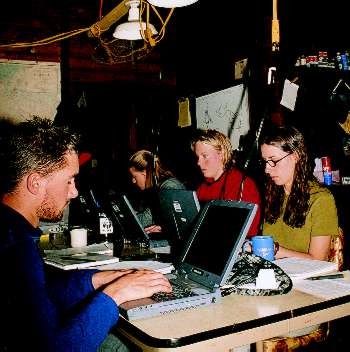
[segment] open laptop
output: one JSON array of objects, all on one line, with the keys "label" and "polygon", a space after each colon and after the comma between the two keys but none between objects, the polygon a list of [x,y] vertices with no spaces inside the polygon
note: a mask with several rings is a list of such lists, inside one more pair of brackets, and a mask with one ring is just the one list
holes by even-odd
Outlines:
[{"label": "open laptop", "polygon": [[164,247],[169,247],[169,241],[163,238],[159,239],[156,239],[157,233],[153,233],[150,237],[145,231],[136,213],[126,195],[122,194],[117,196],[110,200],[111,205],[112,209],[112,216],[119,229],[122,233],[122,236],[127,240],[133,243],[143,243],[151,248]]},{"label": "open laptop", "polygon": [[119,307],[119,313],[129,320],[145,318],[165,314],[171,312],[217,303],[221,301],[220,287],[225,283],[240,251],[256,212],[257,204],[243,202],[219,200],[212,200],[205,205],[199,216],[177,264],[175,273],[166,274],[173,286],[173,294],[159,293],[147,298],[135,300],[123,303]]},{"label": "open laptop", "polygon": [[175,259],[182,252],[183,248],[191,233],[200,209],[200,204],[198,200],[196,192],[191,190],[166,189],[159,192],[159,199],[162,230],[167,234],[171,247],[171,252]]}]

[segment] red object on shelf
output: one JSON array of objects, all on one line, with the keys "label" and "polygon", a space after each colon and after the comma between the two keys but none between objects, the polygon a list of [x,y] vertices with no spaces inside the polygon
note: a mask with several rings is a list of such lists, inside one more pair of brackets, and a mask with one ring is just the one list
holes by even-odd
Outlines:
[{"label": "red object on shelf", "polygon": [[331,172],[332,168],[331,170],[331,162],[330,157],[323,157],[321,158],[322,166],[322,170],[324,173],[327,172]]}]

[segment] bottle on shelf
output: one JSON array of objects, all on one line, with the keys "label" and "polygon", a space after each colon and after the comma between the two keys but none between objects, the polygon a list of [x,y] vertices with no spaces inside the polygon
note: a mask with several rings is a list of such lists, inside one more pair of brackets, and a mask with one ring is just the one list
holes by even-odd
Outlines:
[{"label": "bottle on shelf", "polygon": [[332,173],[330,157],[325,156],[327,157],[321,157],[323,176],[325,185],[332,185]]}]

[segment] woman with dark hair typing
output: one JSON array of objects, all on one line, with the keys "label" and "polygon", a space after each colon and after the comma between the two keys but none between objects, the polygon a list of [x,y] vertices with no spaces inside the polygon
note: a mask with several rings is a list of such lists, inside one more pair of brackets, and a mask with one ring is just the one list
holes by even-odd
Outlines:
[{"label": "woman with dark hair typing", "polygon": [[[330,249],[331,238],[338,236],[338,222],[337,211],[334,199],[330,191],[318,183],[313,174],[303,136],[297,129],[291,126],[274,126],[264,135],[261,142],[261,150],[262,162],[265,168],[265,172],[268,176],[265,192],[265,215],[262,234],[271,235],[275,242],[275,258],[294,257],[322,260],[327,260]],[[283,335],[287,337],[298,337],[313,333],[319,333],[319,325],[314,325]]]},{"label": "woman with dark hair typing", "polygon": [[270,235],[280,244],[275,258],[290,257],[297,257],[326,260],[330,249],[331,237],[338,236],[338,222],[336,205],[332,194],[327,188],[320,185],[313,175],[313,170],[310,164],[303,136],[296,128],[289,126],[271,128],[263,137],[261,143],[261,153],[265,171],[268,176],[265,193],[265,215],[263,227],[263,234]]},{"label": "woman with dark hair typing", "polygon": [[132,182],[142,191],[142,199],[137,214],[147,233],[157,232],[161,232],[161,227],[159,224],[159,208],[158,193],[167,189],[185,189],[185,186],[175,177],[173,173],[162,164],[158,156],[147,150],[139,150],[132,155],[129,159],[128,169],[132,178]]}]

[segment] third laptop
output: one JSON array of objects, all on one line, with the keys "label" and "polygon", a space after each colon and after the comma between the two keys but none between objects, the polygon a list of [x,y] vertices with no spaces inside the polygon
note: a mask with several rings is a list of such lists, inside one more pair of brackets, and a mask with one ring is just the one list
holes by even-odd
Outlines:
[{"label": "third laptop", "polygon": [[163,237],[165,236],[161,234],[160,238],[156,238],[157,233],[152,233],[152,238],[146,233],[136,213],[126,195],[123,194],[115,197],[111,200],[112,214],[114,220],[119,229],[122,233],[123,237],[131,242],[136,243],[143,243],[147,244],[150,248],[163,247],[169,247],[169,241]]}]

